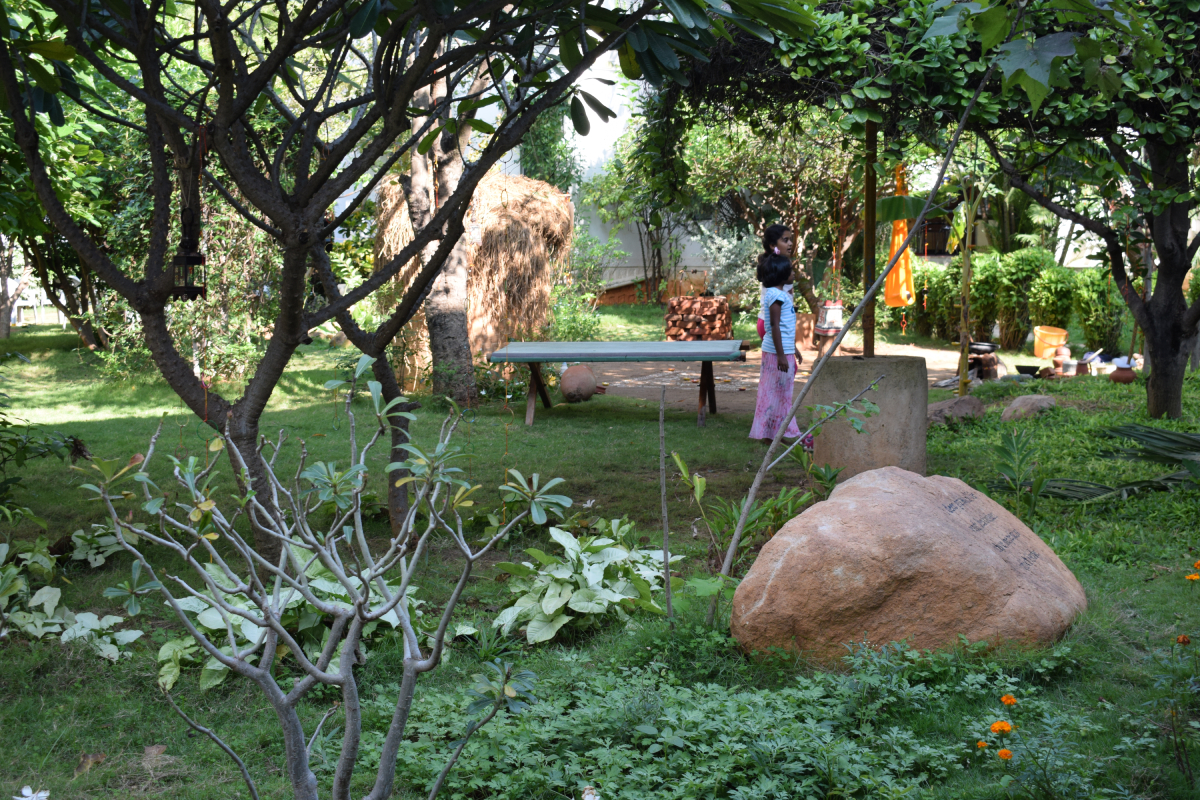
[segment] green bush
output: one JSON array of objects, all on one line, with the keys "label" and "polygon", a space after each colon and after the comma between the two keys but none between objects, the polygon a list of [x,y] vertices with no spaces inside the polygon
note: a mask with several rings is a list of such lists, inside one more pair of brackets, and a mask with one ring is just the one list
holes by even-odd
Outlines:
[{"label": "green bush", "polygon": [[1075,305],[1083,330],[1087,349],[1094,351],[1102,348],[1109,353],[1121,352],[1126,307],[1108,269],[1081,270],[1076,280]]},{"label": "green bush", "polygon": [[919,335],[938,338],[953,342],[958,340],[958,323],[959,315],[958,304],[961,282],[961,259],[955,257],[947,267],[929,263],[920,264],[914,271],[914,286],[917,297],[913,313],[913,322]]},{"label": "green bush", "polygon": [[999,305],[998,300],[1005,288],[1003,264],[998,253],[977,252],[972,255],[972,278],[970,296],[971,306],[972,336],[975,341],[992,341],[994,325],[998,316]]},{"label": "green bush", "polygon": [[1073,270],[1058,266],[1054,266],[1043,271],[1035,280],[1031,286],[1029,304],[1031,323],[1036,326],[1049,326],[1066,329],[1070,322],[1073,310],[1076,276]]},{"label": "green bush", "polygon": [[1057,267],[1054,255],[1045,249],[1031,247],[1005,254],[1001,259],[995,290],[995,309],[1000,328],[999,345],[1005,350],[1016,350],[1023,347],[1032,327],[1030,316],[1030,297],[1032,286],[1041,274]]},{"label": "green bush", "polygon": [[1200,301],[1200,269],[1193,269],[1190,275],[1190,283],[1188,287],[1187,298],[1188,305],[1190,306]]},{"label": "green bush", "polygon": [[551,293],[551,323],[547,331],[549,339],[556,341],[585,341],[594,339],[600,330],[601,322],[595,307],[595,295],[591,293],[580,293],[571,286],[554,286]]}]

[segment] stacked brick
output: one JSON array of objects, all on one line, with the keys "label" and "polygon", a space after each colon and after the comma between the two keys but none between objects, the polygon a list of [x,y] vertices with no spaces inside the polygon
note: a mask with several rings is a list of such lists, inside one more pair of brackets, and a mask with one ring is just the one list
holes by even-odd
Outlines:
[{"label": "stacked brick", "polygon": [[732,338],[732,317],[727,298],[723,296],[705,297],[680,296],[668,298],[665,318],[666,328],[666,337],[668,341],[704,341],[727,340]]}]

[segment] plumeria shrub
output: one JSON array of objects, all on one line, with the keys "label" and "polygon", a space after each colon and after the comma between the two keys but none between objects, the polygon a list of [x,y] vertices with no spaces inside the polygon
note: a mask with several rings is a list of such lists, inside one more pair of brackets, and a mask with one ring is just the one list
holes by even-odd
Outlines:
[{"label": "plumeria shrub", "polygon": [[[663,613],[654,596],[663,591],[663,555],[661,550],[638,549],[629,542],[633,524],[612,519],[607,531],[598,535],[577,537],[557,527],[550,527],[550,536],[565,551],[562,556],[551,555],[535,548],[525,550],[537,563],[501,563],[496,567],[513,576],[507,583],[515,597],[492,624],[506,634],[516,626],[524,626],[527,641],[532,644],[550,640],[565,626],[588,629],[610,619],[628,621],[630,613],[640,609],[659,614]],[[672,564],[684,556],[671,556]]]},{"label": "plumeria shrub", "polygon": [[[274,710],[282,730],[288,780],[296,800],[313,800],[323,793],[310,760],[317,731],[304,729],[299,704],[315,690],[340,692],[341,746],[334,760],[328,793],[335,798],[349,798],[351,783],[371,782],[367,800],[381,800],[393,794],[396,756],[405,737],[418,676],[436,668],[442,660],[454,611],[476,563],[506,533],[537,508],[570,506],[570,499],[522,484],[505,486],[507,496],[522,495],[527,507],[481,545],[469,543],[460,514],[475,488],[462,479],[451,440],[462,415],[451,412],[432,447],[405,446],[409,459],[387,465],[389,473],[403,469],[414,500],[399,529],[377,547],[369,543],[362,519],[368,456],[383,435],[401,400],[384,401],[378,382],[367,382],[372,424],[359,431],[352,400],[373,359],[363,357],[348,384],[345,405],[350,466],[309,462],[302,445],[300,465],[291,476],[281,476],[274,465],[285,439],[260,445],[270,490],[259,494],[250,489],[249,472],[238,449],[225,447],[208,464],[171,458],[178,494],[169,502],[146,470],[155,454],[156,434],[145,457],[135,456],[127,466],[96,460],[100,481],[87,486],[102,499],[123,545],[153,580],[191,638],[164,646],[162,684],[165,691],[188,663],[204,660],[206,681],[216,682],[229,672],[255,684]],[[390,721],[377,745],[373,779],[359,777],[362,722],[358,669],[365,661],[364,643],[380,628],[392,628],[403,642],[401,681],[392,694]],[[459,561],[458,578],[443,608],[427,620],[412,599],[417,575],[435,536],[450,543]],[[228,507],[217,498],[212,480],[222,452],[229,457],[240,487]],[[126,522],[125,511],[137,498],[125,488],[131,479],[141,485],[140,507],[155,520],[143,531]],[[497,704],[528,690],[529,678],[502,667]],[[209,736],[236,761],[253,797],[257,795],[254,779],[238,756],[216,734],[191,721],[176,707],[188,724]],[[279,558],[266,557],[254,548],[254,534],[280,543]],[[177,573],[160,571],[164,551],[187,567]],[[279,668],[286,654],[293,671]]]}]

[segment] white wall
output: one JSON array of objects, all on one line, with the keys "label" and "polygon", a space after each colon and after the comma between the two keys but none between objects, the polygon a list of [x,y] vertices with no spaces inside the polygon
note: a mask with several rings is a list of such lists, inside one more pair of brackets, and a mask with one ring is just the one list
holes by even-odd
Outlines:
[{"label": "white wall", "polygon": [[[579,81],[578,86],[617,114],[605,122],[589,109],[588,114],[591,125],[588,136],[579,136],[569,118],[564,121],[567,138],[575,147],[582,163],[584,180],[600,175],[613,156],[617,141],[625,131],[632,117],[633,107],[632,97],[637,88],[622,76],[616,53],[609,53],[598,61]],[[605,279],[609,285],[618,285],[642,279],[644,266],[637,233],[633,227],[616,228],[601,222],[595,208],[581,203],[579,191],[573,188],[572,195],[575,201],[577,218],[588,219],[592,235],[605,241],[613,233],[628,256],[606,272]],[[707,269],[710,264],[704,256],[698,240],[687,236],[680,267]]]}]

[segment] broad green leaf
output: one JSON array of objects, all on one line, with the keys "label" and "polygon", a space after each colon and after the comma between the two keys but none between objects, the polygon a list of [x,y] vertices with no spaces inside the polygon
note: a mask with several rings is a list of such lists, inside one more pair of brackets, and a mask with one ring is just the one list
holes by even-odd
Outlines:
[{"label": "broad green leaf", "polygon": [[572,587],[565,583],[554,582],[547,590],[542,599],[541,605],[542,613],[552,618],[569,600],[573,592]]},{"label": "broad green leaf", "polygon": [[42,606],[45,614],[49,617],[52,616],[61,598],[61,590],[55,587],[45,586],[40,589],[29,599],[29,607]]},{"label": "broad green leaf", "polygon": [[902,195],[879,198],[876,203],[877,211],[877,219],[878,223],[892,222],[900,220],[909,220],[917,218],[924,206],[926,198],[918,196],[906,196]]},{"label": "broad green leaf", "polygon": [[205,691],[214,688],[224,682],[229,673],[228,668],[211,658],[209,662],[201,672],[200,685],[200,690]]},{"label": "broad green leaf", "polygon": [[931,39],[951,36],[959,32],[962,10],[953,7],[949,12],[933,21],[920,40],[922,44]]},{"label": "broad green leaf", "polygon": [[1006,79],[1012,77],[1018,70],[1023,70],[1028,78],[1049,90],[1051,69],[1054,59],[1071,55],[1075,53],[1074,40],[1079,34],[1073,33],[1056,33],[1040,37],[1033,41],[1023,38],[1007,43],[999,48],[1002,54],[997,61]]},{"label": "broad green leaf", "polygon": [[60,39],[30,42],[28,46],[29,51],[55,61],[70,61],[75,57],[76,53],[75,49]]},{"label": "broad green leaf", "polygon": [[582,614],[599,614],[607,611],[609,603],[598,596],[596,592],[590,589],[579,589],[572,594],[568,604],[568,608]]},{"label": "broad green leaf", "polygon": [[176,683],[181,673],[181,669],[178,660],[172,659],[162,664],[159,671],[157,681],[160,688],[164,691],[169,692]]},{"label": "broad green leaf", "polygon": [[528,566],[511,562],[501,562],[494,565],[501,571],[519,577],[528,577],[536,574],[535,570]]},{"label": "broad green leaf", "polygon": [[113,633],[113,641],[119,646],[124,646],[129,644],[143,636],[144,632],[140,630],[125,630]]},{"label": "broad green leaf", "polygon": [[581,552],[581,547],[577,539],[568,532],[552,526],[549,531],[551,538],[563,547],[569,557],[574,558],[578,557]]},{"label": "broad green leaf", "polygon": [[572,619],[563,613],[552,618],[542,613],[538,613],[529,623],[527,627],[527,641],[531,644],[535,644],[552,639],[560,628]]},{"label": "broad green leaf", "polygon": [[985,53],[1003,42],[1012,26],[1008,16],[1008,7],[1002,3],[997,3],[974,18],[974,26],[980,37],[981,48]]},{"label": "broad green leaf", "polygon": [[536,548],[529,548],[524,551],[541,564],[548,566],[561,563],[559,558],[551,556]]}]

